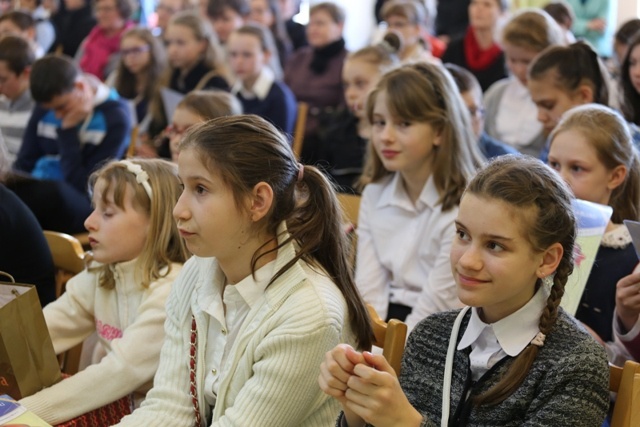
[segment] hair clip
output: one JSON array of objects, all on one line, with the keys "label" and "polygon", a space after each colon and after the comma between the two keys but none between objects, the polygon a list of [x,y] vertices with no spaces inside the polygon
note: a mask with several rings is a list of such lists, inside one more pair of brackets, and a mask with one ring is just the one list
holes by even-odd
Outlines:
[{"label": "hair clip", "polygon": [[541,332],[538,332],[535,337],[534,337],[530,343],[531,344],[536,346],[541,347],[543,346],[545,341],[546,335]]},{"label": "hair clip", "polygon": [[144,171],[140,165],[132,162],[128,160],[120,160],[118,163],[126,168],[127,170],[135,175],[137,183],[139,183],[144,189],[150,200],[152,199],[152,190],[149,181],[149,177],[146,171]]}]

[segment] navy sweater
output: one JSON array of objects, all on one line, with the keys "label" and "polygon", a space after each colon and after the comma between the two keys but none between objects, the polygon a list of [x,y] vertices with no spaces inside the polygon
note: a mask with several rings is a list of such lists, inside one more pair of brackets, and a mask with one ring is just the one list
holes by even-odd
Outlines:
[{"label": "navy sweater", "polygon": [[295,97],[289,88],[283,82],[274,82],[271,87],[266,97],[262,100],[258,98],[249,99],[245,99],[240,91],[236,94],[242,105],[244,114],[255,114],[268,120],[279,129],[289,134],[293,132],[297,114],[297,105]]},{"label": "navy sweater", "polygon": [[61,172],[65,181],[81,192],[86,192],[89,175],[107,159],[119,159],[123,157],[128,145],[131,128],[131,121],[128,115],[129,109],[122,100],[110,98],[95,107],[92,116],[81,137],[81,125],[67,129],[60,128],[61,120],[56,118],[53,111],[36,106],[29,121],[24,135],[23,142],[14,165],[15,170],[31,173],[41,157],[59,155]]}]

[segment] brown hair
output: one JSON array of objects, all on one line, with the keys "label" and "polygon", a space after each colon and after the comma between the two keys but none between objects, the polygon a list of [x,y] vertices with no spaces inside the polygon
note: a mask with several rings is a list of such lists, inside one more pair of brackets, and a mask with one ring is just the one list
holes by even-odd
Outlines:
[{"label": "brown hair", "polygon": [[259,41],[260,47],[263,52],[269,52],[271,56],[269,63],[267,65],[273,72],[277,80],[281,80],[283,72],[280,63],[279,54],[273,34],[270,29],[258,23],[249,23],[233,31],[233,33],[253,36]]},{"label": "brown hair", "polygon": [[595,150],[599,160],[607,170],[612,170],[621,164],[627,168],[627,175],[624,182],[612,191],[609,204],[613,209],[612,222],[620,224],[626,219],[638,221],[640,202],[640,162],[633,144],[628,124],[617,112],[605,106],[594,104],[589,104],[573,108],[565,113],[549,138],[552,145],[556,135],[569,130],[576,130],[590,143]]},{"label": "brown hair", "polygon": [[151,99],[157,87],[160,77],[166,65],[165,53],[160,41],[147,28],[135,27],[128,30],[122,35],[121,40],[131,37],[137,38],[146,43],[149,49],[150,57],[150,62],[145,70],[146,76],[146,82],[142,93],[137,93],[137,83],[136,78],[124,65],[123,57],[121,58],[118,65],[114,87],[122,97],[129,99],[134,99],[141,94],[143,98]]},{"label": "brown hair", "polygon": [[[138,158],[129,160],[141,167],[147,175],[153,196],[151,200],[142,185],[137,182],[137,176],[128,170],[122,162],[116,161],[110,162],[92,174],[88,180],[92,189],[98,180],[102,179],[106,184],[102,197],[103,203],[109,203],[108,197],[112,195],[114,204],[124,210],[124,201],[127,189],[133,190],[133,205],[143,211],[149,216],[150,226],[144,247],[138,258],[138,271],[142,273],[141,286],[147,287],[154,281],[169,274],[171,267],[171,263],[184,263],[189,255],[183,240],[179,234],[176,222],[172,220],[172,211],[182,191],[180,182],[177,175],[177,165],[162,159],[145,159]],[[108,289],[113,289],[115,285],[115,279],[112,270],[105,264],[100,277],[100,285]],[[165,267],[169,267],[166,271],[162,271]]]},{"label": "brown hair", "polygon": [[[576,234],[576,223],[571,203],[572,195],[568,187],[553,170],[538,160],[527,156],[506,155],[497,157],[476,175],[465,192],[481,197],[502,201],[523,213],[520,217],[526,219],[525,212],[535,216],[534,221],[523,221],[524,232],[535,251],[542,252],[555,243],[560,243],[563,248],[563,255],[553,278],[553,285],[539,321],[539,331],[546,335],[552,331],[558,316],[558,309],[568,277],[573,270],[573,250]],[[540,350],[538,346],[530,344],[516,357],[506,373],[499,382],[482,394],[473,398],[475,405],[496,405],[514,393],[527,376],[532,365]],[[535,287],[541,286],[540,279]]]},{"label": "brown hair", "polygon": [[[392,95],[387,97],[388,108],[392,115],[405,121],[428,123],[441,135],[442,143],[434,149],[433,166],[433,179],[440,196],[443,212],[451,209],[459,204],[460,198],[470,178],[475,172],[476,167],[484,163],[484,158],[480,152],[473,134],[470,115],[450,75],[442,66],[425,63],[407,64],[384,75],[367,99],[366,111],[368,120],[373,123],[374,108],[378,94],[384,92]],[[369,143],[369,151],[365,165],[365,172],[358,183],[362,187],[371,182],[375,182],[392,173],[385,169],[378,155]]]},{"label": "brown hair", "polygon": [[384,35],[382,42],[362,48],[350,54],[347,58],[347,60],[354,60],[356,59],[370,63],[378,67],[381,72],[385,72],[398,65],[400,62],[398,55],[402,47],[402,42],[399,36],[393,32],[389,32]]},{"label": "brown hair", "polygon": [[640,29],[639,32],[628,41],[628,45],[627,52],[622,62],[620,73],[620,84],[622,93],[623,101],[621,109],[625,117],[625,119],[638,125],[640,124],[640,94],[635,88],[631,80],[630,72],[632,51],[640,44]]},{"label": "brown hair", "polygon": [[325,11],[331,18],[336,24],[343,24],[345,20],[346,16],[344,9],[340,6],[334,3],[330,2],[321,2],[314,5],[310,7],[309,12],[310,16],[319,11]]},{"label": "brown hair", "polygon": [[28,41],[18,36],[7,35],[0,39],[0,61],[4,61],[9,69],[18,76],[35,63],[35,55]]},{"label": "brown hair", "polygon": [[427,25],[428,12],[423,3],[415,0],[392,0],[384,3],[380,12],[380,16],[385,20],[392,16],[398,16],[407,19],[412,24],[423,27]]},{"label": "brown hair", "polygon": [[560,45],[564,44],[564,36],[560,27],[550,15],[539,9],[525,9],[517,14],[507,22],[502,32],[502,42],[508,44],[534,52],[540,52],[549,46],[554,45]]},{"label": "brown hair", "polygon": [[[133,12],[133,6],[130,0],[115,0],[115,7],[119,14],[122,19],[126,20],[130,19]],[[96,4],[103,0],[95,0]]]},{"label": "brown hair", "polygon": [[298,163],[285,136],[264,119],[254,115],[242,115],[217,118],[196,126],[188,132],[180,147],[180,151],[191,148],[201,155],[204,163],[212,173],[220,176],[233,193],[237,208],[242,209],[242,201],[260,181],[266,183],[273,189],[273,203],[270,211],[259,225],[269,234],[276,235],[279,224],[285,222],[291,236],[271,251],[264,252],[265,243],[253,256],[251,268],[253,272],[259,258],[294,240],[298,245],[295,257],[273,276],[271,283],[301,259],[310,264],[321,268],[333,280],[344,296],[348,307],[351,323],[360,348],[369,348],[372,334],[367,311],[355,285],[347,257],[348,247],[347,237],[342,229],[341,210],[333,188],[323,173],[313,166],[304,166],[302,180],[297,179],[302,166]]},{"label": "brown hair", "polygon": [[581,85],[586,84],[590,86],[593,92],[593,102],[600,104],[609,105],[608,73],[604,65],[590,45],[580,41],[567,46],[550,46],[539,54],[530,65],[528,75],[529,80],[542,80],[548,77],[552,78],[555,87],[567,93],[571,93],[578,89]]},{"label": "brown hair", "polygon": [[206,120],[217,117],[242,114],[242,106],[238,98],[225,91],[219,90],[199,90],[190,92],[177,104],[176,108],[184,108]]}]

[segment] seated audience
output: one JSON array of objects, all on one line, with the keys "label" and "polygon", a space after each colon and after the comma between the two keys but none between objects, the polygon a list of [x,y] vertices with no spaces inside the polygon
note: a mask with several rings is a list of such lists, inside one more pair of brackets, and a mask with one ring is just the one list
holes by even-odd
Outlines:
[{"label": "seated audience", "polygon": [[281,68],[284,68],[289,55],[293,52],[293,45],[286,30],[285,23],[282,17],[279,0],[249,0],[250,10],[249,20],[269,28],[273,36],[277,50]]},{"label": "seated audience", "polygon": [[237,98],[229,93],[219,90],[208,90],[206,91],[193,91],[186,95],[178,104],[173,115],[171,122],[165,132],[165,137],[169,139],[172,160],[177,163],[180,150],[180,144],[187,131],[194,125],[219,117],[242,114],[242,106]]},{"label": "seated audience", "polygon": [[504,156],[496,159],[474,177],[462,197],[455,221],[456,231],[450,255],[458,296],[469,307],[430,316],[419,323],[408,338],[400,375],[393,370],[383,356],[355,350],[342,343],[329,352],[321,366],[320,388],[342,404],[343,411],[336,425],[353,427],[366,425],[437,426],[601,426],[609,407],[609,371],[604,350],[559,306],[567,279],[573,269],[573,251],[576,234],[576,221],[572,211],[570,190],[547,166],[527,156]]},{"label": "seated audience", "polygon": [[129,0],[96,0],[95,8],[97,24],[82,43],[76,56],[83,72],[92,74],[104,81],[109,73],[115,69],[120,57],[120,43],[122,35],[126,30],[135,25],[130,19],[132,12],[132,7]]},{"label": "seated audience", "polygon": [[8,35],[20,36],[27,40],[30,44],[37,59],[45,54],[42,46],[38,45],[36,38],[36,22],[32,16],[25,12],[15,10],[0,16],[0,37]]},{"label": "seated audience", "polygon": [[456,295],[449,257],[460,197],[467,182],[484,161],[473,134],[469,115],[452,79],[442,66],[416,62],[385,73],[367,99],[367,117],[372,126],[370,150],[361,183],[365,184],[359,214],[357,233],[356,283],[365,301],[373,306],[382,318],[406,320],[410,330],[427,315],[460,307],[460,303]]},{"label": "seated audience", "polygon": [[488,89],[485,95],[486,116],[485,129],[488,135],[513,147],[523,153],[538,157],[545,146],[546,138],[542,125],[537,119],[536,105],[532,100],[527,87],[527,70],[529,65],[538,54],[549,46],[564,44],[560,28],[547,13],[537,10],[524,10],[508,21],[502,31],[502,46],[510,76],[495,83]]},{"label": "seated audience", "polygon": [[82,193],[86,193],[88,178],[95,168],[108,159],[121,158],[126,150],[131,127],[127,107],[115,92],[92,76],[80,73],[69,57],[48,55],[33,64],[30,76],[30,87],[32,96],[37,104],[28,123],[20,150],[14,165],[15,170],[27,172],[37,178],[46,178],[63,180]]},{"label": "seated audience", "polygon": [[226,45],[228,38],[233,31],[239,28],[244,24],[250,13],[250,9],[247,0],[201,0],[201,5],[205,5],[204,10],[201,10],[203,17],[207,17],[210,21],[221,45]]},{"label": "seated audience", "polygon": [[45,8],[43,4],[43,0],[20,0],[20,9],[25,11],[30,14],[35,21],[35,35],[36,43],[42,48],[44,52],[47,52],[53,44],[56,36],[54,27],[50,20],[50,11]]},{"label": "seated audience", "polygon": [[623,224],[624,220],[638,221],[640,201],[640,161],[632,143],[628,126],[620,114],[604,106],[592,104],[576,107],[566,112],[550,136],[550,147],[548,163],[567,182],[576,198],[612,207],[613,214],[604,234],[576,312],[575,317],[586,325],[606,344],[614,341],[613,330],[617,282],[632,272],[639,262],[628,229]]},{"label": "seated audience", "polygon": [[399,55],[402,62],[410,62],[421,61],[432,62],[437,61],[431,51],[431,43],[422,38],[425,32],[427,23],[427,11],[423,4],[414,0],[393,0],[385,2],[381,11],[381,17],[386,23],[389,30],[396,32],[401,36],[402,48]]},{"label": "seated audience", "polygon": [[484,92],[488,89],[491,84],[507,76],[505,68],[505,57],[496,39],[498,24],[500,19],[507,10],[507,0],[472,0],[468,7],[469,20],[470,24],[464,36],[451,40],[442,58],[443,63],[452,63],[463,67],[475,74]]},{"label": "seated audience", "polygon": [[371,124],[366,115],[366,103],[368,94],[376,85],[383,74],[399,64],[398,54],[401,44],[399,36],[392,31],[384,35],[383,41],[376,45],[363,48],[350,54],[345,61],[342,72],[343,85],[346,108],[342,108],[336,111],[326,125],[319,131],[319,163],[337,185],[340,192],[353,193],[358,192],[356,182],[363,172],[363,168],[371,134]]},{"label": "seated audience", "polygon": [[226,46],[230,65],[233,73],[237,78],[236,84],[232,87],[231,92],[236,95],[242,104],[244,113],[258,115],[268,120],[283,132],[289,134],[293,133],[297,112],[297,105],[295,97],[289,88],[282,82],[277,79],[275,74],[268,64],[273,56],[278,56],[271,32],[266,27],[255,24],[248,24],[231,33]]},{"label": "seated audience", "polygon": [[515,148],[498,141],[490,136],[484,131],[485,115],[485,109],[483,105],[483,97],[481,88],[478,81],[472,73],[463,68],[453,64],[445,64],[444,66],[452,76],[471,117],[472,128],[478,142],[480,150],[487,159],[507,154],[517,154],[518,152]]},{"label": "seated audience", "polygon": [[158,86],[162,74],[166,67],[166,56],[162,44],[148,29],[138,27],[127,30],[122,36],[120,47],[120,59],[114,75],[108,79],[113,81],[112,85],[122,97],[130,101],[134,105],[135,117],[132,122],[143,128],[139,132],[146,132],[146,124],[150,119],[148,112],[149,105]]},{"label": "seated audience", "polygon": [[2,96],[0,100],[0,131],[7,149],[6,154],[9,165],[13,163],[20,149],[25,131],[35,103],[32,99],[29,87],[29,79],[32,65],[35,61],[35,55],[30,45],[25,39],[15,36],[5,36],[0,41],[0,92]]},{"label": "seated audience", "polygon": [[344,10],[336,4],[328,2],[321,2],[313,5],[310,9],[310,19],[306,30],[309,46],[297,50],[289,59],[284,72],[284,82],[293,92],[298,102],[306,102],[310,107],[306,123],[302,159],[309,164],[316,164],[319,146],[317,133],[321,117],[331,113],[344,104],[341,75],[343,65],[347,52],[342,34],[345,17]]},{"label": "seated audience", "polygon": [[83,370],[20,401],[25,407],[51,424],[59,424],[122,399],[130,402],[129,407],[137,407],[151,387],[158,365],[160,352],[164,337],[163,327],[166,317],[165,304],[172,285],[188,255],[175,222],[167,220],[181,192],[175,166],[169,162],[157,159],[147,160],[137,159],[110,162],[93,174],[91,180],[94,210],[85,221],[94,260],[85,270],[68,281],[65,293],[44,309],[44,315],[55,352],[59,354],[81,343],[92,333],[97,332],[99,343],[106,353]]},{"label": "seated audience", "polygon": [[96,20],[93,13],[92,3],[88,0],[62,0],[58,11],[52,15],[51,21],[54,25],[56,33],[56,39],[48,52],[55,53],[60,53],[72,57],[76,55],[79,46],[92,30],[96,24]]},{"label": "seated audience", "polygon": [[[317,168],[298,163],[285,137],[272,125],[256,115],[215,118],[189,132],[181,144],[177,167],[185,189],[173,211],[188,249],[195,255],[185,265],[167,301],[166,337],[153,387],[140,407],[117,426],[194,426],[209,425],[280,426],[331,426],[339,405],[323,394],[316,384],[320,363],[325,353],[340,342],[346,341],[359,348],[369,347],[372,333],[366,309],[353,282],[346,254],[347,238],[342,230],[340,209],[331,185]],[[211,209],[216,209],[219,215],[211,215]]]}]

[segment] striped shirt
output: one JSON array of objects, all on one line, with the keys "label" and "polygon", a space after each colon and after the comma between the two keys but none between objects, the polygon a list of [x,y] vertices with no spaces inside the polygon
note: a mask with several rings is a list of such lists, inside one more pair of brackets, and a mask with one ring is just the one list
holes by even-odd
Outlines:
[{"label": "striped shirt", "polygon": [[35,103],[31,97],[30,90],[27,89],[16,99],[12,101],[5,97],[0,98],[0,131],[4,140],[7,149],[9,162],[13,163],[19,151],[25,130]]}]

